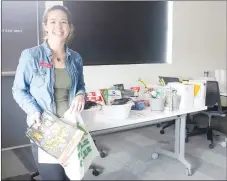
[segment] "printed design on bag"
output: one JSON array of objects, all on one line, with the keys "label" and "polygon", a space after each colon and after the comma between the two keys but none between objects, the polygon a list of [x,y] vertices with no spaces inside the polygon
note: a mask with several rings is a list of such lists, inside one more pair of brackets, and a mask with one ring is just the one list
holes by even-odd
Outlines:
[{"label": "printed design on bag", "polygon": [[92,152],[92,148],[91,148],[89,140],[87,136],[85,135],[82,139],[80,143],[79,143],[77,147],[78,151],[78,157],[80,161],[80,167],[83,167],[83,160]]},{"label": "printed design on bag", "polygon": [[84,128],[79,124],[81,123],[76,123],[78,124],[74,124],[73,127],[78,129],[84,132],[84,135],[87,135],[88,134]]}]

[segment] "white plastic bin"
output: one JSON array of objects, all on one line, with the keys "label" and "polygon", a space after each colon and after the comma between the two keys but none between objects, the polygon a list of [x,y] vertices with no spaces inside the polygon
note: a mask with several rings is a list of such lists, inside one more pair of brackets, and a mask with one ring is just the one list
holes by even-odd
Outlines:
[{"label": "white plastic bin", "polygon": [[97,107],[93,108],[92,108],[84,110],[81,112],[81,116],[83,120],[85,123],[85,124],[91,122],[95,120],[97,113],[101,108],[95,108]]},{"label": "white plastic bin", "polygon": [[150,101],[150,109],[153,111],[163,111],[164,110],[165,98],[151,98]]},{"label": "white plastic bin", "polygon": [[128,118],[129,116],[132,105],[132,103],[128,103],[128,104],[121,105],[117,105],[103,106],[102,109],[105,117],[109,119],[120,119],[122,120]]}]

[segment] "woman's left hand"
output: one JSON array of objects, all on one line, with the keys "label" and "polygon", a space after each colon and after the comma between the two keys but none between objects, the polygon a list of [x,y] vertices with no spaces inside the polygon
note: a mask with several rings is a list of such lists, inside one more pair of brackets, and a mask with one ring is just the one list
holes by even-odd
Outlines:
[{"label": "woman's left hand", "polygon": [[76,112],[80,112],[84,109],[85,101],[84,96],[80,94],[76,96],[73,100],[70,107],[70,111],[71,113]]}]

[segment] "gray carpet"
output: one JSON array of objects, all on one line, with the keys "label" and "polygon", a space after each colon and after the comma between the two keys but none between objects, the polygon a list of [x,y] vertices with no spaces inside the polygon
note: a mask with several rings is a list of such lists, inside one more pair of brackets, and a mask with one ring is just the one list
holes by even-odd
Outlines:
[{"label": "gray carpet", "polygon": [[[206,135],[202,136],[191,137],[189,141],[186,145],[186,158],[193,164],[193,176],[186,176],[184,172],[185,168],[182,164],[175,160],[165,156],[160,155],[158,159],[154,160],[151,157],[151,153],[153,153],[154,149],[161,146],[168,146],[168,142],[174,144],[174,131],[173,127],[166,129],[166,134],[162,135],[159,133],[160,129],[154,126],[144,128],[136,129],[128,131],[115,133],[96,137],[97,146],[102,148],[108,152],[108,156],[105,158],[97,158],[94,162],[102,173],[98,176],[93,176],[91,171],[87,172],[83,180],[102,180],[106,179],[111,180],[118,180],[122,179],[127,180],[131,179],[134,180],[171,180],[175,179],[180,180],[226,180],[226,148],[222,148],[218,143],[212,150],[207,147],[209,143],[206,139]],[[11,179],[18,180],[24,178],[26,181],[29,175],[25,174],[23,175],[11,177]],[[3,176],[5,171],[9,172],[12,167],[6,169],[6,165],[2,164]],[[1,157],[4,157],[3,153]]]},{"label": "gray carpet", "polygon": [[222,148],[218,143],[212,150],[208,148],[208,142],[205,135],[201,136],[191,137],[189,141],[186,145],[186,157],[193,166],[193,170],[194,174],[191,176],[185,176],[185,167],[179,162],[166,156],[160,155],[158,159],[154,160],[151,157],[151,153],[153,153],[154,149],[161,146],[168,147],[168,142],[174,144],[174,131],[173,127],[166,130],[166,134],[162,135],[159,133],[160,129],[154,126],[152,127],[143,128],[111,134],[103,136],[98,136],[96,139],[99,147],[108,148],[109,155],[105,158],[99,158],[94,162],[98,165],[104,168],[103,172],[100,176],[96,177],[89,172],[85,175],[84,180],[95,180],[93,179],[102,180],[107,179],[116,180],[123,179],[127,180],[131,179],[138,180],[172,180],[176,179],[189,180],[191,179],[196,180],[226,180],[226,148]]}]

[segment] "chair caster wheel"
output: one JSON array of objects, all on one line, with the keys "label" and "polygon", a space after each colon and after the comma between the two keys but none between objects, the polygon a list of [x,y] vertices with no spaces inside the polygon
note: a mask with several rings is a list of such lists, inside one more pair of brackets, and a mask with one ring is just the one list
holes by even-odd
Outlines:
[{"label": "chair caster wheel", "polygon": [[214,144],[209,144],[209,148],[212,149],[214,148]]},{"label": "chair caster wheel", "polygon": [[157,124],[156,125],[157,128],[161,127],[161,124],[159,123]]},{"label": "chair caster wheel", "polygon": [[105,153],[102,151],[100,151],[100,156],[101,158],[105,158],[107,156],[106,153]]},{"label": "chair caster wheel", "polygon": [[94,176],[98,176],[100,174],[99,171],[98,172],[95,168],[92,172],[92,173]]},{"label": "chair caster wheel", "polygon": [[188,144],[189,140],[186,136],[185,141],[186,144],[187,142]]},{"label": "chair caster wheel", "polygon": [[158,157],[158,153],[154,153],[150,156],[152,156],[152,159],[157,159]]},{"label": "chair caster wheel", "polygon": [[160,130],[160,134],[164,134],[165,133],[164,130]]},{"label": "chair caster wheel", "polygon": [[224,149],[227,145],[227,143],[225,142],[221,142],[220,144]]},{"label": "chair caster wheel", "polygon": [[191,169],[186,168],[185,173],[187,176],[191,176],[192,174],[192,173]]},{"label": "chair caster wheel", "polygon": [[36,181],[35,177],[38,176],[39,176],[39,172],[35,172],[30,175],[31,179],[31,181]]}]

